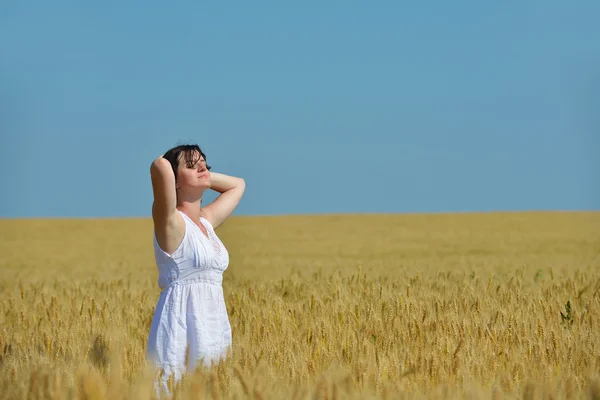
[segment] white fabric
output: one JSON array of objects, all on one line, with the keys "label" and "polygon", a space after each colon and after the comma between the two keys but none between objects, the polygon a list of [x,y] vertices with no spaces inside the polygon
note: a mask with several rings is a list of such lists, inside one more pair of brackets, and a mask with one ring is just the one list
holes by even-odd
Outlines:
[{"label": "white fabric", "polygon": [[179,247],[170,255],[161,249],[154,234],[154,248],[155,258],[159,273],[158,284],[162,290],[153,317],[148,341],[147,358],[155,363],[156,367],[164,371],[163,384],[164,390],[167,376],[173,374],[177,381],[185,371],[191,371],[202,362],[207,366],[225,357],[232,342],[232,335],[222,289],[222,277],[229,264],[229,254],[208,220],[200,217],[200,222],[206,227],[209,239],[187,215],[179,211],[185,222],[185,235]]}]

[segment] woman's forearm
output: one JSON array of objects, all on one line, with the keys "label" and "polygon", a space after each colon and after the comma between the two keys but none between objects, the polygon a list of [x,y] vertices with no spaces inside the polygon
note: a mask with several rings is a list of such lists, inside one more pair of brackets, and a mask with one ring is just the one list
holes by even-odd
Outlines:
[{"label": "woman's forearm", "polygon": [[245,183],[244,179],[215,172],[210,172],[211,184],[211,189],[217,192],[222,193],[233,189],[240,188],[244,189]]}]

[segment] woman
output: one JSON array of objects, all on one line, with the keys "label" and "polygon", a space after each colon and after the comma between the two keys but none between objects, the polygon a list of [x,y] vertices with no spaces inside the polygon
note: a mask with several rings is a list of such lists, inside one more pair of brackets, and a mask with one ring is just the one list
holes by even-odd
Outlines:
[{"label": "woman", "polygon": [[[159,274],[158,283],[162,290],[153,316],[148,343],[147,356],[163,373],[162,386],[167,392],[166,381],[172,374],[177,381],[185,371],[192,371],[201,362],[208,366],[226,356],[232,341],[231,330],[222,289],[222,276],[229,263],[228,252],[214,230],[229,217],[238,204],[245,190],[245,181],[241,178],[210,172],[203,151],[196,145],[181,145],[169,150],[162,156],[153,161],[150,169],[154,198],[152,213],[154,225],[154,252]],[[209,188],[221,193],[211,204],[201,207],[202,196]]]}]

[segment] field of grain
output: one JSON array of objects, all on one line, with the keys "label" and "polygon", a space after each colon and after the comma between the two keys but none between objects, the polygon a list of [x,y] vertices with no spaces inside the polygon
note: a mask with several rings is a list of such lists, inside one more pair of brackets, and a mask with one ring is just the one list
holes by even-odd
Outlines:
[{"label": "field of grain", "polygon": [[[217,231],[230,252],[231,264],[224,276],[224,289],[233,332],[234,347],[229,358],[218,366],[189,375],[174,393],[179,398],[341,399],[356,398],[596,398],[600,398],[600,213],[497,213],[493,214],[233,217]],[[152,249],[152,228],[150,219],[48,220],[0,220],[0,399],[144,399],[154,397],[153,372],[146,368],[144,354],[151,318],[159,293]]]}]

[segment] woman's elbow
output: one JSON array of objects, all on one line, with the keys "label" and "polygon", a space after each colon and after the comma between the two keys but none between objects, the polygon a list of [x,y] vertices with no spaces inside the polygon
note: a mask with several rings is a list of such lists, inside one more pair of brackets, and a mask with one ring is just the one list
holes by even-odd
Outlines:
[{"label": "woman's elbow", "polygon": [[153,171],[160,171],[164,169],[169,167],[169,161],[161,157],[159,157],[152,161],[152,162],[150,166],[150,170]]}]

